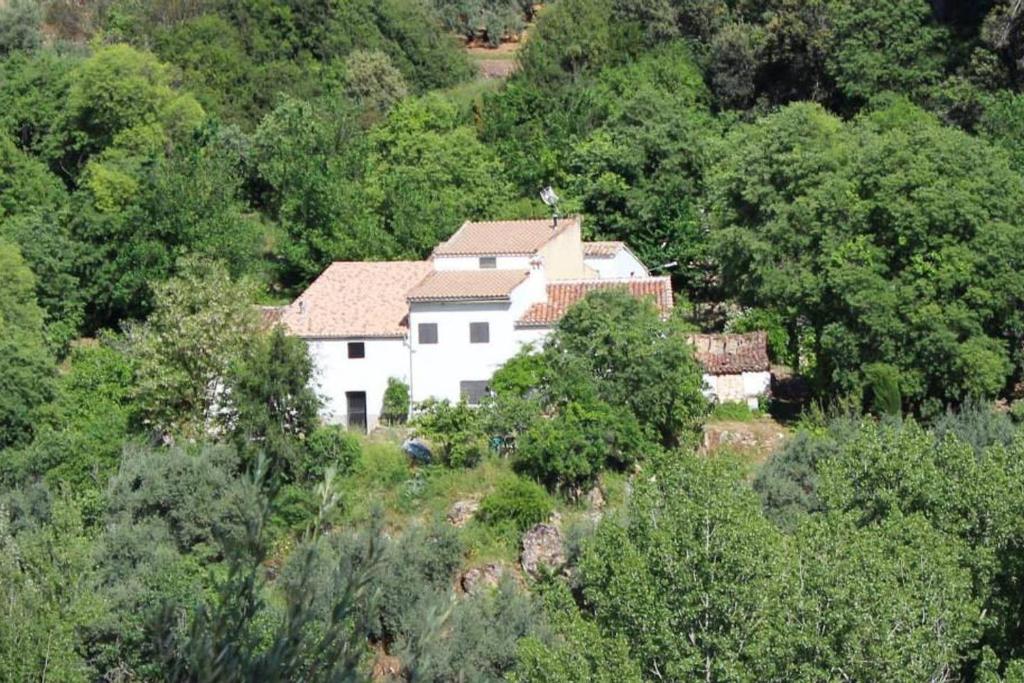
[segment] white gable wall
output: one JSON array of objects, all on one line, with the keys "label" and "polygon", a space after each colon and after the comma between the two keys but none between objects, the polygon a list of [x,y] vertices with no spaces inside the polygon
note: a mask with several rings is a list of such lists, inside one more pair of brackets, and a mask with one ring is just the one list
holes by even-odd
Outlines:
[{"label": "white gable wall", "polygon": [[705,387],[704,394],[710,400],[721,403],[726,402],[744,402],[752,409],[758,409],[759,399],[769,393],[771,385],[771,374],[767,371],[761,372],[744,372],[740,374],[718,375],[704,374],[703,378]]},{"label": "white gable wall", "polygon": [[[526,280],[512,291],[508,301],[492,302],[414,302],[410,304],[409,326],[413,356],[411,392],[413,403],[433,398],[456,402],[461,398],[460,382],[465,381],[488,381],[499,367],[521,349],[521,339],[515,328],[515,323],[533,303],[545,300],[546,294],[544,272],[539,268],[533,268]],[[470,323],[485,322],[489,325],[489,343],[470,343]],[[437,325],[438,339],[436,344],[420,344],[418,330],[421,323],[433,323]]]},{"label": "white gable wall", "polygon": [[604,279],[616,278],[649,277],[649,272],[645,265],[628,249],[622,248],[613,257],[585,257],[585,264],[597,272],[599,278]]},{"label": "white gable wall", "polygon": [[[365,392],[367,399],[367,426],[370,431],[377,426],[389,377],[395,377],[408,384],[410,369],[409,348],[403,338],[353,338],[349,339],[306,339],[315,370],[314,385],[324,401],[321,411],[322,419],[333,424],[348,424],[346,392]],[[348,342],[363,342],[365,346],[365,357],[361,359],[348,359]]]}]

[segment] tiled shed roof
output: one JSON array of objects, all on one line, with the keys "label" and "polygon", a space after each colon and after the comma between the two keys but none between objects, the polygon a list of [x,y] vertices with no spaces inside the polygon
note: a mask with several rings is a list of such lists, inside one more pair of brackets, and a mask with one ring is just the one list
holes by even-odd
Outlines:
[{"label": "tiled shed roof", "polygon": [[579,217],[566,217],[558,220],[558,228],[554,228],[552,219],[475,222],[467,222],[450,238],[436,247],[433,256],[513,255],[532,255],[554,237],[573,225],[579,225]]},{"label": "tiled shed roof", "polygon": [[279,323],[288,306],[255,306],[261,329],[269,330]]},{"label": "tiled shed roof", "polygon": [[583,243],[584,256],[592,258],[609,258],[614,256],[625,248],[625,243],[621,241],[596,241]]},{"label": "tiled shed roof", "polygon": [[708,374],[715,375],[740,374],[744,372],[761,372],[770,370],[770,362],[767,350],[767,337],[764,331],[743,334],[690,334],[687,339],[695,346],[695,356]]},{"label": "tiled shed roof", "polygon": [[408,292],[407,299],[411,302],[460,300],[503,300],[508,298],[513,290],[527,278],[529,272],[522,270],[492,270],[473,271],[435,271],[426,276],[419,284]]},{"label": "tiled shed roof", "polygon": [[285,311],[280,321],[292,335],[309,338],[329,337],[400,337],[406,333],[407,311],[406,294],[432,270],[432,264],[425,261],[399,261],[395,262],[334,262]]},{"label": "tiled shed roof", "polygon": [[570,307],[585,297],[589,292],[607,289],[624,289],[637,297],[651,297],[663,315],[668,315],[673,307],[673,303],[670,277],[653,277],[616,280],[612,279],[557,282],[547,285],[547,300],[531,306],[517,323],[518,327],[547,327],[556,324]]}]

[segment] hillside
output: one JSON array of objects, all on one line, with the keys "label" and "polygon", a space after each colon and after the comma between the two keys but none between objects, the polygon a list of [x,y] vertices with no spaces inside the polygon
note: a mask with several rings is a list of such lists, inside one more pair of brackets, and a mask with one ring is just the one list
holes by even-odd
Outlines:
[{"label": "hillside", "polygon": [[[1024,681],[1024,2],[955,3],[931,0],[481,0],[0,0],[0,681],[608,681]],[[618,249],[661,285],[658,300],[600,286],[554,316],[537,341],[482,377],[458,375],[468,358],[430,368],[472,385],[474,402],[421,399],[402,377],[380,376],[380,428],[365,436],[331,423],[316,335],[291,336],[273,322],[332,262],[424,261],[466,221],[537,219],[546,237],[553,210],[573,220],[578,271],[590,273],[583,247]],[[748,403],[709,403],[709,369],[691,340],[758,333],[762,387]],[[410,284],[394,295],[401,312],[387,331],[404,369],[422,332],[406,316]],[[536,244],[501,291],[468,296],[492,307],[544,264]],[[323,303],[332,322],[354,316],[359,288]],[[491,329],[474,317],[457,339],[490,345]],[[483,272],[509,254],[471,252],[466,261]],[[403,445],[411,436],[430,449],[431,461]],[[424,344],[455,339],[427,325]]]}]

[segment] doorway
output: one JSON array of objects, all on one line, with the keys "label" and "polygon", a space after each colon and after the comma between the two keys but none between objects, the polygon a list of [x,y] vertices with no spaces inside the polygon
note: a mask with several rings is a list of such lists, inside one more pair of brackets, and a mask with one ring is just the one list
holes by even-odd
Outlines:
[{"label": "doorway", "polygon": [[347,410],[347,423],[350,430],[359,432],[365,434],[367,433],[367,403],[366,392],[346,392]]}]

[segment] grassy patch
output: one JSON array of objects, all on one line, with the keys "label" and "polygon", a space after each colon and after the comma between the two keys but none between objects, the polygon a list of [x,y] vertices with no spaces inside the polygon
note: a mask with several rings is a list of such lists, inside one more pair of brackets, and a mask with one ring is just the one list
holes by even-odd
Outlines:
[{"label": "grassy patch", "polygon": [[482,104],[484,95],[498,91],[504,83],[501,79],[478,78],[478,79],[454,86],[443,91],[446,98],[458,107],[460,111],[469,112],[475,104]]},{"label": "grassy patch", "polygon": [[727,421],[746,422],[753,421],[761,417],[761,413],[756,410],[752,410],[743,402],[724,402],[716,404],[709,418],[709,421]]}]

